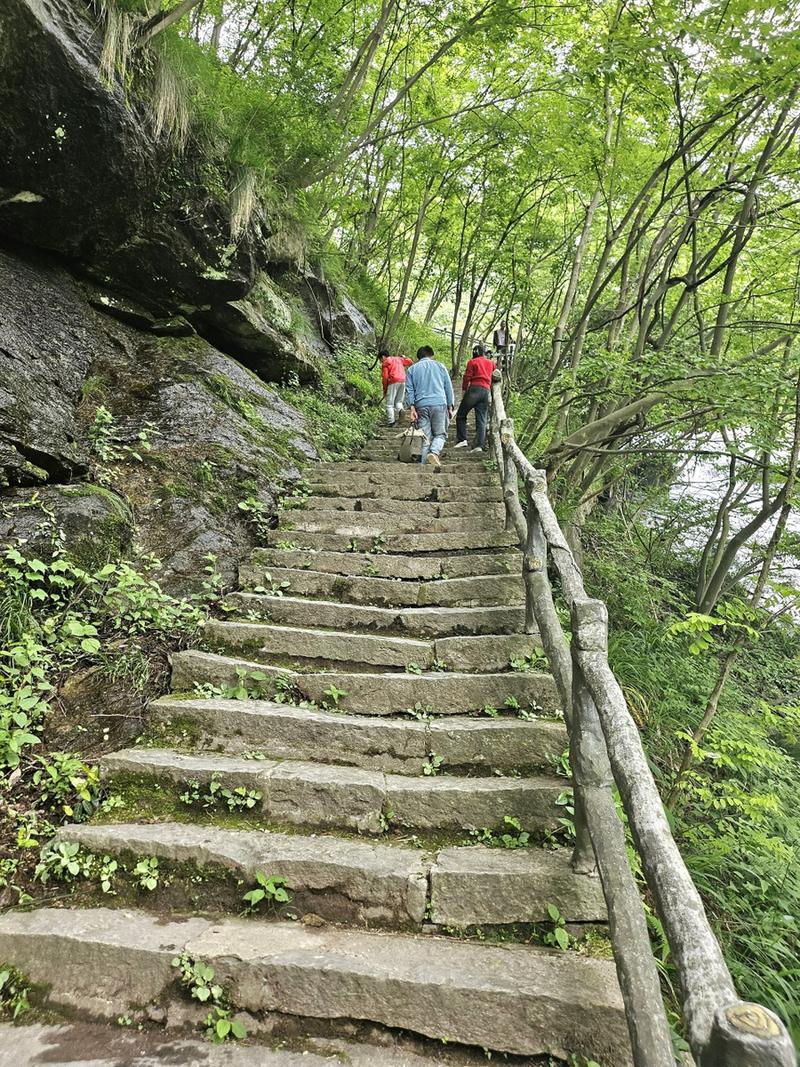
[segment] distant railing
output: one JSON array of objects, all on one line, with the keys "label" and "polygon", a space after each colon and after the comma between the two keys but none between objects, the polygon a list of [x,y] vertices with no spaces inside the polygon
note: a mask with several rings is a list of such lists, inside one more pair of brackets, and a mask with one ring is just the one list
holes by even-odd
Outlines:
[{"label": "distant railing", "polygon": [[[623,825],[617,813],[612,788],[616,785],[655,908],[660,917],[679,979],[687,1037],[698,1067],[795,1067],[794,1045],[779,1018],[765,1007],[740,1001],[697,891],[671,833],[637,728],[607,658],[607,610],[601,601],[587,597],[581,573],[548,498],[545,472],[536,470],[515,443],[513,421],[506,416],[499,372],[493,373],[491,443],[502,481],[507,526],[519,537],[526,597],[526,631],[539,632],[560,696],[569,735],[570,761],[573,775],[576,841],[572,859],[574,871],[585,876],[599,875],[607,907],[610,932],[636,1067],[674,1067],[675,1059],[641,897],[629,863]],[[571,638],[568,642],[558,616],[548,573],[550,563],[571,616]],[[520,503],[519,482],[524,486],[525,507]]]}]

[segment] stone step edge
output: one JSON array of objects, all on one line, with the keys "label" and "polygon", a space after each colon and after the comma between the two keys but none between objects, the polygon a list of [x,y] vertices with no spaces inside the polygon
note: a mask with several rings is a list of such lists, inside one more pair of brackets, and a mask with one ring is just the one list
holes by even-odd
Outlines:
[{"label": "stone step edge", "polygon": [[[285,879],[291,895],[309,891],[326,892],[337,887],[355,903],[358,899],[358,871],[368,884],[360,889],[362,901],[380,903],[398,926],[405,921],[420,927],[425,923],[462,930],[472,926],[527,925],[552,921],[547,905],[554,904],[569,923],[605,923],[607,917],[599,880],[572,871],[569,849],[528,848],[513,850],[475,845],[444,846],[431,850],[399,845],[377,844],[331,835],[269,833],[166,821],[153,823],[68,824],[57,829],[53,841],[75,843],[91,854],[147,856],[181,865],[219,869],[220,873],[247,879],[246,890],[254,887],[257,872]],[[384,897],[370,885],[370,878],[387,884]],[[259,845],[275,850],[275,856],[259,858]]]},{"label": "stone step edge", "polygon": [[[179,991],[172,960],[184,954],[210,964],[237,1009],[256,1014],[271,1013],[327,1019],[359,1019],[463,1044],[523,1055],[574,1053],[617,1067],[630,1062],[624,1009],[612,962],[527,947],[478,944],[403,933],[384,933],[309,927],[291,923],[257,924],[233,917],[217,922],[196,916],[170,921],[137,910],[90,909],[46,909],[0,916],[0,956],[27,974],[34,983],[48,982],[52,1004],[108,1019],[124,1013],[134,1004],[165,1003]],[[76,987],[74,973],[86,976]]]}]

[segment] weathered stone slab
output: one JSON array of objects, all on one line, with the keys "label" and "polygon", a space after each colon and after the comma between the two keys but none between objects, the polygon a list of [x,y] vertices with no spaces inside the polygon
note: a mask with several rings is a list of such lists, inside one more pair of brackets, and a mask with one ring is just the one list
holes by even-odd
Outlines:
[{"label": "weathered stone slab", "polygon": [[[464,551],[475,549],[506,548],[517,545],[516,535],[510,532],[487,530],[453,530],[439,533],[400,533],[392,535],[391,546],[393,553],[441,552]],[[314,531],[275,529],[267,531],[266,539],[271,547],[287,542],[302,548],[325,551],[369,551],[373,537],[378,535],[378,531],[373,532],[364,527],[360,532],[356,528],[343,525],[337,530]]]},{"label": "weathered stone slab", "polygon": [[385,608],[295,597],[244,593],[231,593],[225,601],[243,614],[254,612],[266,621],[301,626],[341,629],[388,631],[422,637],[441,637],[472,634],[494,634],[517,633],[524,628],[524,610],[521,606],[409,608]]},{"label": "weathered stone slab", "polygon": [[[180,699],[161,698],[149,706],[149,714],[161,723],[191,724],[199,745],[232,754],[255,751],[269,758],[343,764],[396,773],[419,774],[431,748],[428,723],[413,720],[349,715],[258,700]],[[486,727],[498,725],[487,721]],[[482,744],[477,737],[473,744]]]},{"label": "weathered stone slab", "polygon": [[244,575],[250,583],[255,576],[258,580],[253,584],[263,584],[264,572],[271,573],[273,568],[282,566],[297,569],[308,569],[340,575],[360,575],[411,580],[441,578],[443,557],[406,556],[390,554],[314,551],[295,549],[261,548],[254,551],[250,562],[240,569],[240,576]]},{"label": "weathered stone slab", "polygon": [[411,485],[426,484],[434,479],[441,485],[476,486],[494,486],[499,485],[497,475],[482,469],[458,467],[448,470],[443,459],[443,467],[437,471],[421,464],[379,463],[351,463],[315,464],[307,470],[312,484],[321,483],[338,484],[342,481],[356,483],[381,485],[388,481]]},{"label": "weathered stone slab", "polygon": [[293,923],[260,924],[241,919],[212,920],[195,918],[172,922],[132,910],[102,909],[46,909],[0,916],[0,956],[38,982],[49,984],[49,1003],[113,1019],[131,1006],[164,999],[178,989],[171,960],[184,952],[211,965],[237,1008],[253,1013],[272,1012],[327,1019],[362,1019],[450,1041],[528,1056],[569,1052],[597,1059],[610,1067],[629,1067],[630,1057],[624,1012],[612,962],[523,946],[475,944],[426,936],[355,931],[332,927],[314,928]]},{"label": "weathered stone slab", "polygon": [[468,778],[442,775],[428,778],[388,776],[386,798],[387,816],[393,824],[416,829],[432,829],[507,828],[504,824],[504,816],[516,817],[527,831],[554,828],[560,811],[555,803],[564,786],[556,777],[523,778]]},{"label": "weathered stone slab", "polygon": [[501,709],[507,698],[513,698],[523,707],[533,705],[549,713],[558,708],[558,695],[551,675],[532,673],[475,674],[442,672],[415,674],[387,673],[347,673],[335,671],[296,672],[253,661],[188,650],[174,654],[172,682],[174,691],[189,691],[197,682],[221,685],[235,685],[238,678],[237,671],[262,673],[272,677],[283,674],[305,699],[322,703],[331,699],[328,694],[332,686],[346,694],[338,699],[343,711],[380,715],[398,713],[420,704],[438,714],[459,714],[483,709],[487,704]]},{"label": "weathered stone slab", "polygon": [[246,760],[218,754],[193,754],[178,752],[171,749],[145,748],[131,748],[104,755],[100,760],[101,776],[107,780],[122,776],[151,777],[178,785],[194,779],[205,785],[216,773],[226,786],[240,787],[262,792],[261,809],[267,809],[267,770],[275,764],[269,762]]},{"label": "weathered stone slab", "polygon": [[505,574],[443,579],[423,582],[394,580],[387,578],[363,576],[345,576],[310,570],[277,566],[268,569],[245,566],[240,568],[240,579],[245,585],[258,586],[267,581],[283,587],[284,594],[330,598],[343,602],[397,607],[510,605],[524,603],[524,588],[521,576]]},{"label": "weathered stone slab", "polygon": [[476,671],[501,671],[507,668],[512,660],[531,654],[535,647],[541,647],[541,640],[538,634],[496,634],[437,638],[434,643],[435,658],[446,665],[451,670]]},{"label": "weathered stone slab", "polygon": [[340,482],[310,480],[309,485],[312,494],[320,496],[357,496],[361,498],[386,499],[397,499],[405,501],[430,501],[435,500],[447,502],[470,501],[502,502],[502,493],[500,487],[490,484],[475,486],[451,485],[448,480],[437,480],[437,476],[431,475],[430,483],[426,478],[418,484],[388,482],[384,484],[354,480],[355,476],[343,475]]},{"label": "weathered stone slab", "polygon": [[152,856],[201,869],[211,866],[229,871],[247,884],[254,884],[257,871],[286,879],[294,910],[311,911],[335,921],[401,926],[420,925],[424,917],[430,862],[424,862],[419,850],[322,835],[313,836],[234,830],[180,823],[122,823],[103,825],[85,824],[62,827],[57,834],[57,840],[75,842],[91,852],[113,855],[128,854]]},{"label": "weathered stone slab", "polygon": [[440,851],[431,872],[432,921],[447,926],[540,922],[549,921],[548,904],[554,904],[568,922],[605,922],[607,915],[599,878],[575,874],[570,864],[570,851],[566,849],[552,851],[528,848],[513,850],[493,849],[478,845],[471,848],[451,848]]},{"label": "weathered stone slab", "polygon": [[342,575],[362,576],[406,580],[431,580],[448,576],[453,578],[497,574],[521,574],[521,554],[514,548],[496,551],[478,551],[462,554],[426,556],[419,554],[412,557],[385,553],[311,551],[296,549],[262,548],[254,551],[250,562],[242,569],[248,579],[257,578],[256,584],[263,584],[265,573],[271,573],[277,567],[305,569]]},{"label": "weathered stone slab", "polygon": [[375,537],[384,537],[389,548],[399,533],[423,533],[471,532],[485,530],[500,534],[504,532],[502,519],[488,515],[453,516],[439,517],[427,515],[422,517],[411,514],[382,514],[376,511],[360,512],[350,512],[313,510],[306,512],[293,510],[281,513],[278,529],[285,532],[287,537],[293,533],[335,531],[344,531],[350,536],[363,540]]},{"label": "weathered stone slab", "polygon": [[[227,649],[250,647],[253,658],[259,658],[259,653],[271,656],[283,656],[293,659],[312,659],[391,667],[403,667],[413,662],[426,670],[433,662],[433,644],[397,637],[353,633],[342,631],[322,630],[210,620],[204,632],[207,642],[216,647]],[[260,641],[257,651],[252,649],[254,638]]]},{"label": "weathered stone slab", "polygon": [[384,776],[379,772],[348,766],[333,767],[323,764],[286,761],[269,769],[269,813],[271,817],[294,824],[354,829],[361,832],[379,833],[382,828],[381,818],[385,796]]},{"label": "weathered stone slab", "polygon": [[561,723],[542,719],[522,720],[506,716],[489,720],[465,717],[450,718],[432,721],[429,725],[429,750],[444,757],[445,767],[482,766],[505,770],[528,766],[552,767],[568,746],[568,738],[565,726]]},{"label": "weathered stone slab", "polygon": [[101,773],[105,780],[124,774],[181,784],[190,779],[206,783],[216,774],[225,786],[241,786],[261,792],[260,810],[269,818],[289,823],[324,827],[329,826],[375,833],[380,831],[385,789],[383,773],[347,766],[333,766],[295,761],[273,762],[242,759],[215,754],[189,755],[169,749],[126,749],[101,758]]}]

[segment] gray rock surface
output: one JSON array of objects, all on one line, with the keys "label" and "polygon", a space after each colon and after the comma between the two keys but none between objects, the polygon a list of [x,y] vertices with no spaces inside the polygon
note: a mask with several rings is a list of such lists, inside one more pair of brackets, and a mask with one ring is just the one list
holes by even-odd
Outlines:
[{"label": "gray rock surface", "polygon": [[273,1011],[327,1019],[363,1019],[439,1038],[525,1055],[577,1053],[617,1067],[629,1065],[628,1032],[612,963],[562,953],[517,946],[496,946],[409,935],[372,933],[280,923],[262,925],[233,919],[214,922],[197,917],[171,922],[139,912],[99,908],[10,913],[0,917],[0,956],[39,981],[50,983],[49,1002],[55,1006],[80,1008],[102,1018],[113,1018],[133,1005],[155,1001],[174,989],[173,957],[182,952],[209,962],[239,1008],[254,1013]]}]

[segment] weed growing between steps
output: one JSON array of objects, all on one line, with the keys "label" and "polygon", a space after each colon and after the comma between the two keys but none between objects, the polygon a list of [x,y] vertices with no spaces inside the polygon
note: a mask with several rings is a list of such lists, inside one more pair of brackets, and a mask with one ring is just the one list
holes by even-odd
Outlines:
[{"label": "weed growing between steps", "polygon": [[[114,801],[102,795],[94,758],[137,730],[142,709],[148,697],[163,688],[169,652],[187,642],[203,623],[208,603],[217,597],[218,583],[212,558],[202,593],[180,600],[165,594],[158,583],[158,561],[148,557],[86,569],[67,557],[56,542],[52,556],[45,560],[27,555],[20,546],[9,548],[0,560],[0,637],[2,664],[0,679],[0,834],[4,845],[0,868],[0,906],[26,900],[38,850],[61,821],[84,821],[99,812],[109,813]],[[96,704],[95,682],[102,691],[126,695],[126,712]],[[92,683],[84,703],[73,694],[88,682]]]}]

